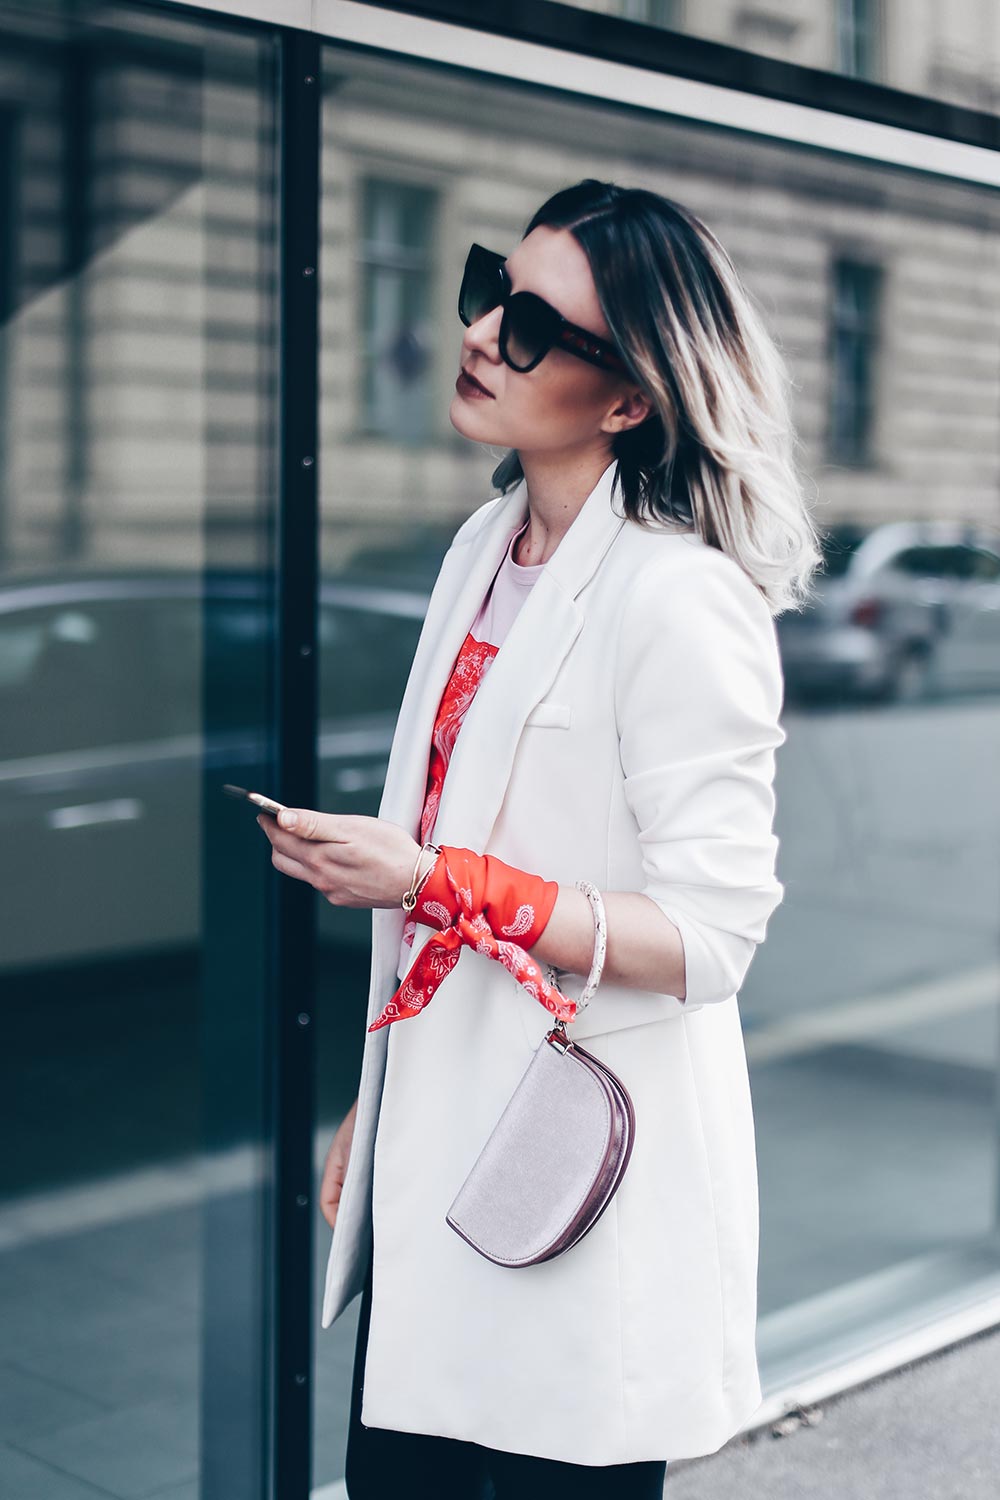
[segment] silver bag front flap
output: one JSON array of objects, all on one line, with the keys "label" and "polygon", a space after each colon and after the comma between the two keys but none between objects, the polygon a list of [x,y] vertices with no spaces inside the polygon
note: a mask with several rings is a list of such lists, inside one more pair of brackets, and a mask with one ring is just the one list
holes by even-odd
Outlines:
[{"label": "silver bag front flap", "polygon": [[490,1258],[515,1264],[538,1255],[562,1233],[578,1213],[610,1147],[614,1121],[605,1086],[589,1068],[544,1038],[449,1210],[447,1218],[471,1243],[489,1250]]}]

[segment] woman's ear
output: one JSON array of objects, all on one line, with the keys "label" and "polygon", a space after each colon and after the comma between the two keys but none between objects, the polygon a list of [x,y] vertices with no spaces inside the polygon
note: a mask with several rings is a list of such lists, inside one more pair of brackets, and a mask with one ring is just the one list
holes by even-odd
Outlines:
[{"label": "woman's ear", "polygon": [[653,414],[654,408],[651,398],[638,387],[630,387],[619,395],[608,413],[602,426],[602,430],[617,433],[639,426]]}]

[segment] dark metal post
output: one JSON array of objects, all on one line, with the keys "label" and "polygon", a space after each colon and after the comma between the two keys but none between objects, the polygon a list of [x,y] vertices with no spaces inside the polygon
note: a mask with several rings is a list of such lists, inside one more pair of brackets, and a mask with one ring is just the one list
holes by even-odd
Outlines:
[{"label": "dark metal post", "polygon": [[[317,522],[319,173],[320,169],[320,43],[313,35],[287,29],[281,36],[279,79],[280,260],[279,265],[279,497],[277,607],[277,798],[294,806],[314,807],[316,795],[318,528]],[[273,1439],[271,1493],[275,1500],[307,1500],[310,1492],[313,1329],[313,1264],[314,1000],[316,981],[317,894],[307,883],[286,878],[278,881],[271,992],[274,1001],[273,1072],[273,1159],[271,1315],[273,1367]]]}]

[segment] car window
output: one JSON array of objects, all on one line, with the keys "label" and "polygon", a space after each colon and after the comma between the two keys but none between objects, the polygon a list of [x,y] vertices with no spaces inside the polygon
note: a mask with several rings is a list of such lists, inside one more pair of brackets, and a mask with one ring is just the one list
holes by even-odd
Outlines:
[{"label": "car window", "polygon": [[321,607],[319,620],[321,713],[328,719],[375,713],[397,713],[423,622],[421,618],[350,604],[325,601]]},{"label": "car window", "polygon": [[[171,735],[188,735],[206,730],[214,734],[266,724],[270,713],[270,678],[274,634],[273,611],[260,594],[248,594],[166,597],[150,600],[151,653],[163,703],[164,732]],[[205,686],[206,669],[210,686]]]},{"label": "car window", "polygon": [[[206,647],[210,652],[211,695],[205,722],[215,732],[244,730],[268,721],[274,623],[269,606],[260,596],[157,600],[151,612],[152,647],[168,731],[173,734],[194,733],[202,723],[202,657]],[[319,700],[322,717],[335,719],[398,710],[422,622],[353,600],[346,602],[322,601],[319,611]]]},{"label": "car window", "polygon": [[155,737],[159,722],[158,700],[148,680],[143,614],[133,601],[64,602],[0,615],[0,760],[91,749]]},{"label": "car window", "polygon": [[[258,597],[150,596],[136,599],[84,601],[13,611],[0,617],[0,761],[195,734],[208,724],[214,732],[243,729],[268,721],[273,618]],[[327,718],[398,711],[423,621],[410,614],[353,602],[322,604],[320,611],[321,711]],[[205,647],[209,648],[212,694],[206,721],[203,697]]]},{"label": "car window", "polygon": [[1000,580],[1000,555],[984,549],[971,547],[967,549],[969,555],[967,576],[977,581],[994,582]]},{"label": "car window", "polygon": [[961,579],[968,574],[967,548],[959,545],[938,545],[924,544],[902,550],[892,561],[892,566],[897,570],[915,577],[946,579]]}]

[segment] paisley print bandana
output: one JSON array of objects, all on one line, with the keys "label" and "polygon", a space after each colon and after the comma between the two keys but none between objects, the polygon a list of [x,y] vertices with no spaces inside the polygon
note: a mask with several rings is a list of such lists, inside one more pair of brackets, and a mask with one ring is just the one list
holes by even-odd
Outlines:
[{"label": "paisley print bandana", "polygon": [[[498,651],[498,646],[477,640],[470,631],[462,645],[440,703],[432,736],[427,781],[418,842],[422,844],[431,840],[446,774],[459,731],[480,683],[488,671]],[[402,936],[406,945],[412,947],[416,926],[415,916],[409,915],[405,921]]]},{"label": "paisley print bandana", "polygon": [[535,944],[548,922],[560,889],[557,882],[524,872],[491,855],[479,855],[467,849],[444,845],[419,895],[414,911],[426,924],[441,928],[425,944],[400,986],[368,1029],[370,1033],[391,1022],[420,1014],[457,961],[463,944],[502,964],[535,999],[561,1021],[573,1021],[577,1003],[548,982],[536,961],[525,950]]}]

